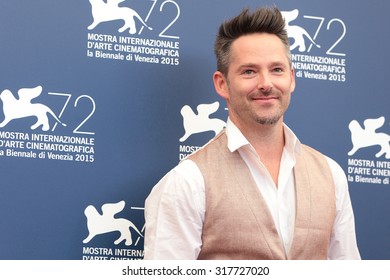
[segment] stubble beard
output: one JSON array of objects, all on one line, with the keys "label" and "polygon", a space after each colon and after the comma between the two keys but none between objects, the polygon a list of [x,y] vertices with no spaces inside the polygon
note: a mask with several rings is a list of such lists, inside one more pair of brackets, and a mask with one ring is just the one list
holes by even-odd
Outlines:
[{"label": "stubble beard", "polygon": [[273,126],[274,125],[280,120],[281,116],[276,116],[272,118],[259,117],[255,119],[258,124],[265,125]]},{"label": "stubble beard", "polygon": [[[258,114],[257,113],[254,117],[255,122],[259,124],[264,125],[272,126],[277,124],[282,117],[284,113],[282,108],[280,107],[279,107],[276,112],[275,112],[270,115],[266,116],[262,116]],[[260,113],[261,115],[261,112]]]}]

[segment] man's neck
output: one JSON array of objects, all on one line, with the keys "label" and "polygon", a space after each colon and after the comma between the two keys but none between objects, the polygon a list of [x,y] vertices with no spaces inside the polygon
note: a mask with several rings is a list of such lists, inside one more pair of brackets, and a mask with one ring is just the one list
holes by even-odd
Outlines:
[{"label": "man's neck", "polygon": [[249,142],[254,148],[261,161],[265,166],[269,172],[274,182],[276,187],[278,186],[278,179],[280,164],[285,142],[283,124],[282,119],[279,122],[273,125],[266,125],[258,124],[257,126],[249,127],[238,127],[243,134]]}]

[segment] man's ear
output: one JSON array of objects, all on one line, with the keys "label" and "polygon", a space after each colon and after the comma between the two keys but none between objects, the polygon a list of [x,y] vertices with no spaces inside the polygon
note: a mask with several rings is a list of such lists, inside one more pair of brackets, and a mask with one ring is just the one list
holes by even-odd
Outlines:
[{"label": "man's ear", "polygon": [[295,81],[295,72],[293,67],[291,70],[291,77],[292,81],[291,79],[290,93],[294,92],[296,84]]},{"label": "man's ear", "polygon": [[228,99],[229,97],[228,83],[226,78],[225,77],[220,71],[216,71],[213,76],[213,80],[215,89],[218,94],[225,99]]}]

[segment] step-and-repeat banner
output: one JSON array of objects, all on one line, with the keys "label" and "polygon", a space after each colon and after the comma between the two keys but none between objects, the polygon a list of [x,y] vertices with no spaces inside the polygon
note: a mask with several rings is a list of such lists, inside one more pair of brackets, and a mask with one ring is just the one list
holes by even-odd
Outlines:
[{"label": "step-and-repeat banner", "polygon": [[226,104],[214,91],[212,75],[216,68],[212,45],[220,22],[237,14],[244,8],[275,4],[283,11],[290,39],[297,84],[285,121],[295,132],[301,140],[335,159],[347,173],[355,215],[358,244],[363,259],[390,259],[390,149],[389,78],[387,69],[390,62],[388,30],[388,12],[390,3],[386,1],[325,1],[143,0],[111,0],[25,1],[2,1],[0,5],[1,64],[0,90],[0,259],[142,259],[144,237],[144,200],[161,177],[187,155],[199,148],[224,127],[227,116]]}]

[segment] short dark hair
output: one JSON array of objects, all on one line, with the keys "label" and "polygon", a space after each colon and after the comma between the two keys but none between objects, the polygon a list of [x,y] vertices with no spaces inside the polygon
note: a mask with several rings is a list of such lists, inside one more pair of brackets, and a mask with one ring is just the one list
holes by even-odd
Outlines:
[{"label": "short dark hair", "polygon": [[222,23],[219,29],[214,46],[214,50],[217,60],[217,70],[221,72],[225,75],[227,75],[230,59],[230,51],[232,43],[241,36],[256,33],[266,33],[273,34],[279,37],[282,42],[286,47],[287,56],[291,65],[291,57],[289,41],[286,29],[285,28],[285,21],[279,9],[275,7],[263,7],[256,9],[252,14],[249,9],[245,9],[237,16]]}]

